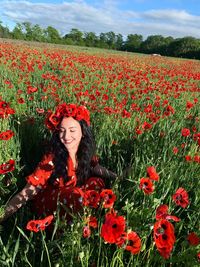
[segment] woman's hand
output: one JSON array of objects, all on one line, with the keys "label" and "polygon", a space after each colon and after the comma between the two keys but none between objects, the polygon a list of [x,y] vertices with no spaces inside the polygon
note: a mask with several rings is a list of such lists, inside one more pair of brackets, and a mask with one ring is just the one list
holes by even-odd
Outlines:
[{"label": "woman's hand", "polygon": [[42,189],[39,187],[37,187],[27,183],[25,187],[8,202],[5,208],[4,213],[2,217],[0,217],[0,223],[7,219],[10,216],[14,213],[23,205],[29,200],[30,200]]}]

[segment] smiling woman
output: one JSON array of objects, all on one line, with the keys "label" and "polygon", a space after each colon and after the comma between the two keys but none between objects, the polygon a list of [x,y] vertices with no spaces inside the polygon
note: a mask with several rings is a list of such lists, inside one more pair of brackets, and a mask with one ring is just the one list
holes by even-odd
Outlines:
[{"label": "smiling woman", "polygon": [[[66,207],[71,212],[77,212],[82,210],[84,203],[88,203],[85,198],[91,190],[95,190],[99,194],[109,184],[111,180],[116,178],[116,174],[99,165],[95,155],[95,145],[90,126],[89,111],[84,107],[65,103],[58,106],[55,113],[49,113],[46,122],[46,126],[53,132],[52,137],[48,151],[43,158],[34,172],[27,177],[27,184],[24,189],[11,199],[6,208],[4,217],[2,219],[3,221],[29,200],[33,199],[33,209],[38,216],[51,215],[57,210],[57,203],[59,202]],[[66,212],[66,208],[61,208],[60,214],[70,220],[72,219]]]}]

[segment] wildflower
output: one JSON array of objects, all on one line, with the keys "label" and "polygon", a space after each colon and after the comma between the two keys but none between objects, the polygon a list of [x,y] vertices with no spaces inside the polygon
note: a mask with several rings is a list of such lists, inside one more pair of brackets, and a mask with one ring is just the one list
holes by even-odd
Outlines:
[{"label": "wildflower", "polygon": [[32,220],[27,223],[26,229],[34,232],[37,232],[41,230],[45,230],[45,229],[52,221],[54,217],[52,216],[54,215],[51,215],[43,219],[39,220]]},{"label": "wildflower", "polygon": [[15,110],[11,108],[10,107],[10,106],[7,102],[3,101],[0,100],[0,118],[3,118],[4,119],[8,117],[9,115],[14,114],[15,114]]},{"label": "wildflower", "polygon": [[192,108],[194,105],[192,102],[188,101],[187,100],[186,107],[187,111],[188,110]]},{"label": "wildflower", "polygon": [[149,123],[145,121],[142,125],[142,127],[144,130],[148,130],[152,128],[152,124]]},{"label": "wildflower", "polygon": [[190,245],[196,246],[200,243],[200,239],[196,233],[192,232],[188,234],[187,239]]},{"label": "wildflower", "polygon": [[165,219],[169,220],[170,219],[177,222],[181,220],[178,217],[168,214],[168,206],[164,204],[162,205],[160,205],[156,210],[156,220]]},{"label": "wildflower", "polygon": [[197,259],[200,263],[200,252],[198,252],[197,255]]},{"label": "wildflower", "polygon": [[177,205],[183,207],[181,208],[186,208],[189,204],[188,194],[186,190],[184,188],[180,188],[174,193],[176,194],[173,194],[172,198],[176,204]]},{"label": "wildflower", "polygon": [[84,226],[83,229],[83,237],[85,238],[89,238],[91,235],[91,231],[89,227],[88,226]]},{"label": "wildflower", "polygon": [[3,140],[7,140],[11,139],[14,135],[14,132],[12,130],[8,130],[6,131],[5,131],[1,133],[0,134],[0,139]]},{"label": "wildflower", "polygon": [[198,155],[194,155],[193,160],[194,162],[199,163],[200,163],[200,156]]},{"label": "wildflower", "polygon": [[86,192],[85,190],[83,204],[86,206],[91,206],[89,207],[97,208],[100,200],[100,196],[99,193],[94,190],[87,190]]},{"label": "wildflower", "polygon": [[138,135],[142,134],[144,132],[142,130],[137,127],[135,130],[135,133]]},{"label": "wildflower", "polygon": [[131,232],[127,234],[127,239],[128,243],[125,248],[125,250],[130,251],[132,255],[133,254],[138,254],[140,252],[141,248],[141,240],[139,236],[138,236],[136,232]]},{"label": "wildflower", "polygon": [[112,207],[116,199],[116,196],[112,190],[108,189],[104,189],[100,194],[100,196],[103,200],[103,206],[104,208],[108,208]]},{"label": "wildflower", "polygon": [[193,158],[189,155],[186,155],[185,158],[186,161],[191,161],[192,159]]},{"label": "wildflower", "polygon": [[98,226],[96,217],[92,216],[89,216],[86,220],[87,224],[91,227],[95,229],[96,227],[97,229],[97,225]]},{"label": "wildflower", "polygon": [[156,246],[161,256],[166,259],[169,258],[171,252],[173,248],[175,241],[174,228],[172,224],[167,220],[166,219],[162,219],[158,221],[157,221],[154,226],[154,231],[153,235]]},{"label": "wildflower", "polygon": [[182,136],[184,137],[188,137],[190,134],[190,130],[187,128],[183,128],[181,132]]},{"label": "wildflower", "polygon": [[0,165],[0,174],[4,174],[10,172],[14,170],[15,162],[15,160],[10,159],[9,161]]},{"label": "wildflower", "polygon": [[156,171],[155,167],[151,166],[149,167],[147,167],[147,173],[150,179],[153,180],[158,181],[159,180],[159,176],[157,172]]},{"label": "wildflower", "polygon": [[122,216],[116,216],[118,215],[114,212],[110,213],[107,213],[105,216],[105,221],[101,229],[101,236],[106,242],[111,243],[116,243],[118,238],[121,236],[125,229],[125,218]]},{"label": "wildflower", "polygon": [[145,194],[150,194],[154,191],[154,187],[153,184],[149,178],[141,178],[140,181],[140,187],[139,185],[140,189],[141,189],[143,190]]},{"label": "wildflower", "polygon": [[87,190],[94,190],[98,192],[100,192],[104,187],[105,189],[105,185],[104,182],[101,178],[97,177],[90,177],[87,181],[87,182],[84,188]]},{"label": "wildflower", "polygon": [[24,98],[21,97],[17,99],[17,102],[20,104],[24,104],[25,102]]},{"label": "wildflower", "polygon": [[43,114],[45,112],[44,109],[40,108],[36,108],[36,112],[39,114]]},{"label": "wildflower", "polygon": [[174,147],[173,149],[173,153],[176,155],[178,152],[179,151],[177,147]]}]

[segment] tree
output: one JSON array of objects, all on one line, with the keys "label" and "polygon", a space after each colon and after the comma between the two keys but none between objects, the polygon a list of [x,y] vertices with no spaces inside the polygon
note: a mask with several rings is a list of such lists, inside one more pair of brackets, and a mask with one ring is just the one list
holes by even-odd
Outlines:
[{"label": "tree", "polygon": [[100,33],[99,38],[99,42],[98,46],[101,48],[108,48],[107,37],[106,33]]},{"label": "tree", "polygon": [[98,39],[98,38],[94,32],[85,32],[84,35],[84,39],[85,45],[91,47],[95,47],[97,45]]},{"label": "tree", "polygon": [[32,26],[30,22],[23,22],[22,24],[24,29],[23,29],[25,33],[25,39],[30,41],[33,40],[32,31]]},{"label": "tree", "polygon": [[34,41],[38,41],[41,42],[45,41],[44,30],[37,24],[35,24],[32,28],[32,38]]},{"label": "tree", "polygon": [[169,37],[165,37],[165,44],[163,44],[163,46],[159,49],[162,51],[158,52],[163,55],[166,55],[166,57],[169,53],[169,48],[170,44],[174,41],[174,38],[170,36]]},{"label": "tree", "polygon": [[0,37],[3,38],[7,38],[11,37],[11,34],[8,27],[7,26],[5,27],[3,26],[1,20],[0,23]]},{"label": "tree", "polygon": [[59,43],[61,40],[60,34],[59,33],[54,27],[50,26],[48,26],[44,31],[44,35],[47,42],[54,43]]},{"label": "tree", "polygon": [[65,39],[70,39],[72,40],[74,45],[84,45],[83,34],[80,30],[74,28],[72,29],[71,29],[70,33],[65,35],[64,38]]},{"label": "tree", "polygon": [[124,45],[125,50],[132,52],[138,52],[140,50],[140,46],[141,46],[143,40],[143,36],[138,34],[129,34],[127,37],[127,38]]},{"label": "tree", "polygon": [[179,38],[174,40],[169,46],[169,54],[176,57],[190,57],[199,58],[198,55],[200,51],[200,40],[197,39],[193,37],[187,36],[189,37]]},{"label": "tree", "polygon": [[115,49],[116,41],[116,36],[114,32],[112,31],[106,33],[106,38],[107,40],[106,41],[110,49]]},{"label": "tree", "polygon": [[25,39],[25,36],[23,32],[23,26],[19,23],[17,23],[12,32],[12,35],[14,39],[20,39],[21,40]]},{"label": "tree", "polygon": [[168,37],[166,38],[161,35],[150,35],[152,36],[148,36],[146,40],[141,44],[141,51],[145,53],[154,53],[163,54],[163,52],[164,50],[166,54],[166,51],[167,47],[172,40],[172,37]]},{"label": "tree", "polygon": [[123,47],[124,43],[122,34],[117,34],[116,37],[116,44],[115,45],[117,50],[123,50]]}]

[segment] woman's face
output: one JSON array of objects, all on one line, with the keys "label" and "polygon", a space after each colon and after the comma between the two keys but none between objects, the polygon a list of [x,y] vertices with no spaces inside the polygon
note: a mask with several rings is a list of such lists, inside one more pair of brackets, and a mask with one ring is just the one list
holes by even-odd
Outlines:
[{"label": "woman's face", "polygon": [[60,126],[59,135],[61,141],[69,152],[72,151],[77,152],[79,144],[81,140],[82,136],[82,130],[80,125],[79,122],[71,117],[64,117],[62,121]]}]

